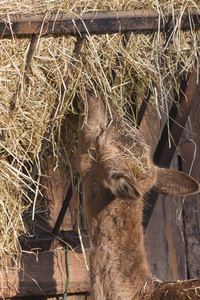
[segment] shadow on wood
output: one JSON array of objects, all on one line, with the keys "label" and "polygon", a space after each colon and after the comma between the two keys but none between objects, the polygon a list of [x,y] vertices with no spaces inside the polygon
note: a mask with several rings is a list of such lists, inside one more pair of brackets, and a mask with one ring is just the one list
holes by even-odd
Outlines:
[{"label": "shadow on wood", "polygon": [[[10,267],[7,272],[1,272],[2,277],[1,282],[3,289],[0,294],[0,297],[5,298],[29,296],[39,295],[47,297],[53,295],[61,295],[65,290],[66,282],[67,278],[66,273],[66,254],[65,250],[56,250],[54,251],[46,251],[33,253],[26,253],[22,255],[21,262],[21,269],[19,273],[16,266]],[[86,292],[90,289],[88,272],[85,263],[84,258],[82,253],[75,253],[70,250],[68,254],[69,266],[69,287],[68,292],[71,293]]]}]

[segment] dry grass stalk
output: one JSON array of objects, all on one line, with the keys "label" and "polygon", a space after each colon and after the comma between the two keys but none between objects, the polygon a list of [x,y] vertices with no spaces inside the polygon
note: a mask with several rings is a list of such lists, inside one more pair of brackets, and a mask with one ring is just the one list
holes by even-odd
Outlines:
[{"label": "dry grass stalk", "polygon": [[[71,113],[77,113],[73,101],[76,94],[83,93],[87,84],[100,86],[106,97],[112,97],[117,104],[122,115],[134,105],[139,106],[141,98],[145,98],[151,89],[152,94],[151,103],[160,117],[160,111],[165,110],[170,97],[169,89],[172,85],[178,93],[181,76],[192,69],[195,60],[199,54],[199,32],[194,30],[191,23],[191,31],[181,32],[178,26],[182,13],[191,9],[199,10],[200,1],[152,1],[76,1],[38,0],[33,2],[29,0],[17,1],[0,1],[0,14],[9,22],[9,14],[22,13],[43,13],[47,15],[52,11],[59,12],[63,11],[77,14],[93,10],[109,10],[154,9],[158,11],[160,16],[160,22],[164,22],[164,14],[179,12],[180,18],[174,21],[175,25],[168,42],[163,32],[132,34],[125,49],[122,36],[118,34],[95,36],[87,35],[85,40],[80,59],[76,62],[71,80],[63,98],[61,94],[61,89],[64,79],[69,74],[68,65],[73,62],[73,52],[76,38],[67,36],[55,37],[50,36],[40,37],[25,81],[24,78],[24,70],[30,42],[29,38],[21,39],[14,38],[0,40],[0,167],[0,212],[1,216],[0,227],[0,256],[1,266],[5,266],[8,258],[21,251],[18,238],[21,234],[29,234],[23,220],[23,214],[34,201],[34,195],[31,199],[26,191],[35,185],[34,193],[39,191],[40,181],[34,182],[31,176],[32,165],[37,162],[43,137],[50,124],[53,123],[53,129],[49,138],[53,151],[55,159],[59,157],[58,153],[63,146],[60,135],[62,122]],[[51,115],[56,99],[60,100],[58,108],[52,120]],[[12,100],[15,99],[15,109],[11,109]],[[74,147],[70,145],[68,151]],[[133,121],[137,121],[136,115]],[[70,137],[69,142],[74,139]]]}]

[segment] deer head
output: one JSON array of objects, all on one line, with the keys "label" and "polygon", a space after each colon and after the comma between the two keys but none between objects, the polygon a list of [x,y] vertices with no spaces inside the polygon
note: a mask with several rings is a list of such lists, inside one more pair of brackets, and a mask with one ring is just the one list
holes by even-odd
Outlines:
[{"label": "deer head", "polygon": [[[88,89],[84,98],[82,96],[82,114],[79,121],[78,152],[78,159],[77,163],[78,169],[83,180],[88,176],[92,176],[93,180],[97,179],[100,184],[105,188],[109,190],[112,194],[121,199],[132,200],[140,198],[152,188],[159,193],[171,195],[187,195],[199,192],[199,184],[192,178],[186,174],[176,170],[160,168],[154,165],[150,157],[150,149],[145,143],[140,132],[127,121],[121,118],[111,99],[106,99],[100,91],[97,96],[92,90]],[[90,174],[91,169],[97,170],[95,174]]]}]

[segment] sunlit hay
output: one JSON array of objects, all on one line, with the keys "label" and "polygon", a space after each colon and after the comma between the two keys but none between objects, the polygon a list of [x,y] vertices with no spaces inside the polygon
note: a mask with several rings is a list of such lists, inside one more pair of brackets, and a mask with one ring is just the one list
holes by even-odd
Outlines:
[{"label": "sunlit hay", "polygon": [[[191,21],[191,30],[181,32],[179,24],[182,14],[193,9],[200,12],[200,1],[180,1],[176,0],[152,1],[86,1],[36,0],[0,1],[0,13],[10,27],[10,14],[36,14],[41,13],[46,17],[52,12],[63,12],[75,15],[89,11],[151,9],[159,13],[161,23],[165,21],[165,13],[179,13],[179,18],[167,41],[166,36],[163,32],[132,34],[125,48],[121,34],[106,34],[95,36],[87,35],[80,56],[76,61],[72,55],[77,37],[61,36],[54,36],[39,37],[29,70],[25,76],[26,57],[30,46],[30,38],[14,38],[0,40],[0,188],[0,212],[1,216],[0,230],[1,234],[0,265],[5,266],[8,258],[21,251],[18,239],[21,234],[28,235],[29,229],[24,223],[23,217],[29,206],[34,204],[37,211],[37,195],[40,189],[41,167],[39,161],[39,157],[45,133],[49,130],[49,135],[45,138],[50,146],[56,163],[61,159],[67,163],[70,151],[75,151],[75,147],[78,113],[77,103],[74,99],[76,94],[83,93],[88,84],[95,90],[97,86],[104,94],[105,98],[112,98],[122,116],[133,111],[134,106],[139,109],[141,101],[151,94],[150,103],[157,111],[160,118],[160,110],[167,114],[168,102],[172,101],[171,90],[172,86],[178,94],[182,76],[191,71],[199,55],[199,31],[195,31]],[[34,164],[38,165],[39,180],[32,179],[32,171]],[[70,81],[63,94],[61,89],[69,75]],[[136,114],[130,117],[135,125],[137,121],[137,109]],[[69,67],[75,64],[73,74],[69,74]],[[145,170],[139,160],[138,167]],[[34,210],[29,218],[34,218]]]},{"label": "sunlit hay", "polygon": [[[21,251],[18,240],[19,236],[28,234],[28,229],[24,223],[23,219],[24,213],[34,201],[36,190],[38,193],[38,183],[34,182],[31,175],[33,166],[37,161],[44,135],[51,124],[53,129],[49,138],[54,144],[54,155],[56,156],[58,152],[54,139],[54,135],[58,136],[57,132],[63,119],[67,106],[68,110],[74,95],[69,94],[67,103],[59,95],[62,82],[68,71],[67,64],[71,59],[74,43],[74,38],[70,38],[62,37],[58,38],[48,37],[40,40],[31,65],[31,69],[24,80],[25,54],[29,49],[30,39],[17,39],[14,45],[12,40],[0,40],[0,47],[1,62],[0,71],[0,151],[0,194],[1,200],[0,213],[2,217],[0,227],[1,237],[0,258],[1,266],[7,265],[7,258],[12,257]],[[58,100],[58,108],[55,112],[52,120],[51,114],[57,98]],[[29,197],[29,192],[32,192],[32,198]],[[21,89],[18,88],[21,82]],[[14,102],[14,109],[11,107]]]},{"label": "sunlit hay", "polygon": [[14,259],[15,255],[21,253],[21,248],[18,239],[22,234],[28,234],[28,229],[24,223],[22,216],[26,207],[23,203],[26,201],[31,201],[23,194],[22,187],[23,187],[25,178],[20,178],[20,175],[18,175],[16,170],[12,169],[8,164],[6,160],[4,162],[1,158],[0,162],[0,166],[1,170],[0,175],[0,188],[1,192],[0,197],[0,210],[1,214],[0,223],[0,255],[1,267],[5,268],[9,267],[8,262],[8,258],[11,258],[17,263]]},{"label": "sunlit hay", "polygon": [[97,1],[93,0],[79,0],[81,1],[74,0],[66,1],[68,0],[61,1],[63,0],[43,0],[45,1],[38,0],[34,0],[34,2],[30,0],[15,0],[17,1],[7,0],[8,1],[0,0],[0,13],[8,14],[17,13],[22,13],[26,14],[31,13],[35,14],[40,13],[48,13],[52,11],[61,12],[65,12],[82,13],[87,11],[114,10],[122,10],[145,9],[152,9],[157,10],[161,13],[174,11],[175,12],[186,7],[194,8],[198,8],[200,2],[199,0],[195,1],[191,0],[189,1],[183,0],[170,1],[166,0],[160,1],[151,0],[147,1],[143,0],[142,1],[136,0],[127,1],[127,0],[120,1],[110,0]]}]

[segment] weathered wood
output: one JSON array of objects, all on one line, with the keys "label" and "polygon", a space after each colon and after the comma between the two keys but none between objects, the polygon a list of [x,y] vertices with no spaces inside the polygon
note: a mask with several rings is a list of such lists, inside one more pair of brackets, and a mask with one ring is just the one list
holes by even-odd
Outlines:
[{"label": "weathered wood", "polygon": [[145,243],[148,259],[151,269],[152,273],[156,275],[160,279],[164,281],[169,280],[174,280],[187,279],[187,265],[186,258],[184,237],[182,229],[182,218],[180,221],[178,217],[179,216],[181,199],[177,199],[176,197],[166,197],[160,194],[145,234]]},{"label": "weathered wood", "polygon": [[147,106],[151,96],[151,92],[150,91],[146,99],[145,100],[143,99],[139,112],[137,120],[137,126],[140,127],[142,120],[145,114],[145,112],[147,108]]},{"label": "weathered wood", "polygon": [[[159,195],[155,208],[145,233],[146,236],[145,241],[148,257],[152,272],[158,276],[161,280],[171,280],[200,277],[200,221],[199,223],[200,207],[199,194],[186,197],[182,217],[181,214],[181,208],[182,198],[175,198]],[[195,145],[191,140],[196,143],[197,151],[195,160],[191,175],[199,181],[200,179],[200,171],[199,167],[200,157],[200,138],[199,133],[200,123],[199,114],[200,116],[199,96],[197,96],[193,104],[190,114],[190,119],[187,123],[186,128],[182,137],[182,145],[179,144],[182,157],[182,170],[188,174],[193,158]],[[152,113],[149,106],[142,121],[142,128],[147,142],[153,150],[156,148],[157,141],[159,137],[159,133],[156,112]],[[178,169],[178,164],[177,153],[175,153],[171,167]],[[195,91],[191,89],[192,94]],[[184,215],[184,224],[182,222]]]},{"label": "weathered wood", "polygon": [[[188,196],[184,200],[183,208],[181,212],[184,219],[184,230],[186,246],[187,264],[187,270],[189,278],[195,278],[200,277],[200,200],[200,196],[198,193],[197,195]],[[192,108],[190,116],[190,122],[187,123],[187,127],[183,134],[180,149],[182,161],[182,171],[189,173],[191,170],[191,175],[199,181],[200,181],[200,137],[199,131],[200,127],[200,113],[199,98],[197,98]]]},{"label": "weathered wood", "polygon": [[[40,235],[39,237],[35,238],[26,238],[21,239],[21,246],[23,250],[27,251],[31,251],[32,249],[45,250],[49,250],[49,249],[52,244],[52,249],[54,249],[65,246],[67,242],[67,244],[68,244],[75,249],[81,249],[80,240],[80,238],[77,231],[72,230],[70,231],[62,231],[58,234],[56,236],[46,232]],[[81,235],[83,244],[85,248],[89,248],[89,237],[86,231],[85,230],[81,230]]]},{"label": "weathered wood", "polygon": [[[45,187],[42,191],[42,195],[39,195],[37,200],[40,204],[40,210],[36,211],[34,223],[35,225],[37,237],[41,237],[41,238],[49,232],[52,232],[53,229],[61,208],[71,181],[71,169],[72,173],[75,168],[75,158],[74,154],[69,154],[71,165],[68,164],[64,151],[61,150],[59,155],[58,164],[53,155],[50,147],[50,151],[46,150],[41,163],[42,174],[45,174],[41,179],[41,185]],[[74,193],[72,200],[63,220],[61,230],[69,231],[74,229],[76,213],[77,209],[77,198]],[[45,243],[39,244],[39,246],[37,242],[36,246],[47,249],[46,240]],[[49,238],[47,234],[46,238]],[[65,144],[64,137],[63,139]]]},{"label": "weathered wood", "polygon": [[[195,99],[200,97],[200,84],[196,84],[198,83],[200,78],[199,74],[199,70],[197,70],[197,66],[196,64],[186,86],[183,90],[184,91],[181,96],[180,107],[178,108],[174,103],[171,109],[169,116],[169,123],[165,125],[159,142],[155,151],[153,159],[155,164],[159,165],[161,167],[169,167],[171,162],[182,133],[186,122]],[[152,190],[149,197],[150,201],[149,203],[147,199],[147,204],[144,210],[144,219],[143,224],[145,229],[147,227],[152,213],[157,200],[158,194]],[[171,147],[169,147],[169,134],[170,132]]]},{"label": "weathered wood", "polygon": [[[175,103],[172,107],[169,116],[169,124],[166,124],[163,130],[161,138],[154,155],[154,162],[161,167],[169,167],[182,133],[187,120],[191,109],[195,99],[200,97],[200,86],[199,82],[200,78],[199,72],[197,64],[195,64],[194,68],[188,82],[183,83],[186,87],[182,87],[182,91],[184,91],[181,95],[180,104],[179,108]],[[171,148],[169,145],[169,137],[171,141]],[[169,135],[170,132],[170,137]]]},{"label": "weathered wood", "polygon": [[179,218],[180,211],[181,209],[181,205],[182,199],[177,197],[166,197],[164,202],[165,208],[164,206],[166,216],[165,225],[165,236],[167,243],[167,279],[174,280],[184,280],[188,279],[187,274],[187,263],[186,259],[187,259],[185,251],[185,244],[183,228],[183,222],[182,218]]},{"label": "weathered wood", "polygon": [[[164,281],[171,280],[186,279],[186,268],[187,270],[186,261],[185,246],[183,236],[182,228],[181,226],[183,221],[178,219],[180,208],[181,198],[174,197],[167,197],[164,195],[159,195],[151,218],[145,233],[145,247],[152,273],[156,275],[160,279]],[[157,111],[150,106],[152,105],[147,105],[147,109],[141,124],[141,127],[145,137],[145,140],[150,147],[153,155],[159,140],[160,134],[165,123],[164,113],[161,120],[158,118]],[[177,154],[176,152],[170,166],[172,168],[177,169]]]},{"label": "weathered wood", "polygon": [[[4,288],[0,290],[0,297],[11,298],[11,297],[36,296],[44,296],[49,297],[52,295],[61,295],[65,291],[66,281],[66,254],[64,250],[57,250],[53,251],[47,251],[36,253],[23,253],[21,260],[21,266],[22,268],[19,273],[15,265],[9,267],[7,272],[5,271],[1,271],[1,286]],[[90,286],[89,283],[89,276],[86,268],[83,254],[70,252],[68,252],[69,268],[69,287],[68,292],[71,293],[85,292],[89,291]]]},{"label": "weathered wood", "polygon": [[59,231],[65,215],[70,202],[71,198],[73,194],[73,184],[75,188],[78,180],[78,173],[76,172],[74,176],[74,183],[71,183],[69,187],[65,198],[59,214],[54,227],[52,233],[55,235],[57,235]]},{"label": "weathered wood", "polygon": [[[0,37],[7,37],[17,35],[44,34],[72,34],[77,35],[89,32],[93,34],[106,33],[110,33],[127,31],[150,30],[157,30],[159,25],[161,30],[164,29],[167,31],[171,28],[174,21],[178,16],[177,14],[165,16],[159,24],[158,19],[158,14],[152,10],[137,10],[133,11],[119,11],[89,12],[79,16],[75,16],[62,13],[58,14],[54,13],[46,17],[42,14],[34,15],[9,15],[10,23],[6,20],[6,16],[0,20]],[[190,12],[189,14],[185,13],[182,15],[180,27],[183,29],[189,29],[192,23],[195,28],[200,28],[199,14],[195,12]],[[191,17],[192,22],[189,21]]]}]

